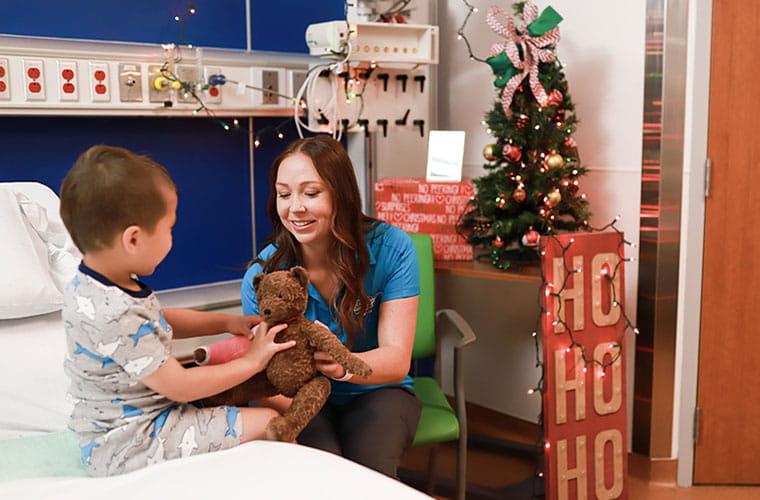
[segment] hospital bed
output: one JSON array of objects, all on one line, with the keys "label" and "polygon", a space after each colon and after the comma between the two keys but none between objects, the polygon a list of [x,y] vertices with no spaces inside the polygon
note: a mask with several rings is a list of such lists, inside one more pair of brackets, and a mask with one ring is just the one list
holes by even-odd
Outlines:
[{"label": "hospital bed", "polygon": [[58,198],[52,190],[39,183],[0,183],[0,499],[54,499],[155,498],[168,494],[173,498],[219,498],[247,493],[258,499],[408,499],[431,498],[399,482],[338,456],[296,444],[256,441],[228,450],[165,462],[123,475],[106,478],[89,478],[83,469],[75,435],[66,428],[71,405],[66,397],[68,380],[63,370],[65,338],[60,312],[63,288],[81,259],[58,217]]}]

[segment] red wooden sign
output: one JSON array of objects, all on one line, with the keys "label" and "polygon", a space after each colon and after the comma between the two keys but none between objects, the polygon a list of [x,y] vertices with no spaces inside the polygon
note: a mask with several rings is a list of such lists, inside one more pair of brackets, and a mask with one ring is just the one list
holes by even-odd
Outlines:
[{"label": "red wooden sign", "polygon": [[599,232],[541,238],[542,268],[546,284],[543,299],[544,312],[542,317],[544,370],[543,413],[545,444],[545,477],[546,499],[579,499],[591,498],[608,499],[627,498],[627,429],[625,363],[623,352],[625,319],[622,313],[624,284],[622,234],[617,232]]},{"label": "red wooden sign", "polygon": [[408,232],[429,234],[433,240],[434,256],[436,260],[473,260],[473,248],[465,239],[456,232],[456,225],[474,191],[472,183],[467,180],[459,182],[427,182],[424,178],[408,177],[390,177],[379,180],[375,185],[375,216]]}]

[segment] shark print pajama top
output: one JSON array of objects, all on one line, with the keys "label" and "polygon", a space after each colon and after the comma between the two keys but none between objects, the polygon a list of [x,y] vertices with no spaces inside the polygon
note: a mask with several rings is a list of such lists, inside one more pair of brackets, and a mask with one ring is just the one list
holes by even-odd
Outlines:
[{"label": "shark print pajama top", "polygon": [[63,365],[71,381],[69,392],[74,404],[69,427],[78,434],[82,463],[92,476],[107,476],[129,472],[159,462],[233,447],[241,443],[242,421],[237,408],[224,406],[200,409],[190,404],[174,402],[139,382],[153,373],[170,357],[171,326],[165,320],[155,293],[142,282],[135,280],[141,287],[141,291],[132,291],[120,287],[81,263],[78,270],[64,295],[63,319],[67,338],[67,355]]}]

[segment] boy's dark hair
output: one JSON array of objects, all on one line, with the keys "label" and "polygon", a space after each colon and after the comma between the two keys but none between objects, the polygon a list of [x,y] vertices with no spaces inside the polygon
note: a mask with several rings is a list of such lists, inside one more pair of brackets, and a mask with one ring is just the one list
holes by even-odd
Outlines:
[{"label": "boy's dark hair", "polygon": [[133,224],[152,232],[157,222],[165,215],[167,207],[164,195],[161,191],[161,185],[176,190],[176,186],[166,169],[146,156],[138,155],[124,148],[101,145],[97,145],[90,148],[79,157],[62,182],[60,194],[60,215],[75,244],[84,253],[99,250],[110,246],[118,233]]}]

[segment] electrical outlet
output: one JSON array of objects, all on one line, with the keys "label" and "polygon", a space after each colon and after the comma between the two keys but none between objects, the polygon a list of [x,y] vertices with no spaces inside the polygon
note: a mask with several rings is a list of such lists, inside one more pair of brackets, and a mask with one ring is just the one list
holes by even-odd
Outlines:
[{"label": "electrical outlet", "polygon": [[271,70],[262,70],[262,79],[261,88],[272,91],[274,92],[262,92],[262,104],[267,105],[277,105],[279,101],[279,96],[275,93],[279,93],[279,75],[277,71]]},{"label": "electrical outlet", "polygon": [[76,61],[58,61],[58,79],[59,99],[62,101],[79,101],[78,80],[78,71]]},{"label": "electrical outlet", "polygon": [[177,77],[182,83],[182,87],[179,91],[177,97],[177,101],[183,103],[198,103],[197,99],[193,97],[192,92],[198,92],[197,88],[199,79],[197,66],[193,65],[177,65],[175,69]]},{"label": "electrical outlet", "polygon": [[140,64],[130,63],[119,63],[119,93],[121,102],[143,102],[142,77],[142,73]]},{"label": "electrical outlet", "polygon": [[281,106],[281,101],[278,95],[285,84],[285,70],[276,68],[261,68],[254,67],[252,70],[252,87],[257,88],[252,92],[253,97],[252,100],[254,106]]},{"label": "electrical outlet", "polygon": [[152,65],[148,67],[148,84],[149,102],[157,103],[170,102],[172,101],[172,84],[177,82],[170,82],[168,78],[162,72],[163,65]]},{"label": "electrical outlet", "polygon": [[[209,86],[209,87],[203,91],[204,96],[203,99],[206,104],[222,104],[222,86],[218,85]],[[221,68],[215,67],[204,67],[204,81],[208,82],[210,75],[218,75],[222,74]]]},{"label": "electrical outlet", "polygon": [[89,78],[92,101],[95,102],[110,102],[111,98],[110,91],[110,71],[108,63],[98,62],[89,62]]},{"label": "electrical outlet", "polygon": [[[301,70],[288,70],[287,73],[288,87],[286,93],[290,96],[295,98],[298,92],[302,86],[306,79],[307,75],[307,71]],[[305,92],[303,97],[301,98],[305,98]]]},{"label": "electrical outlet", "polygon": [[10,100],[10,84],[9,67],[9,63],[7,58],[0,58],[0,100]]},{"label": "electrical outlet", "polygon": [[24,59],[23,63],[26,101],[42,101],[46,100],[45,86],[44,81],[44,68],[43,61],[38,59]]}]

